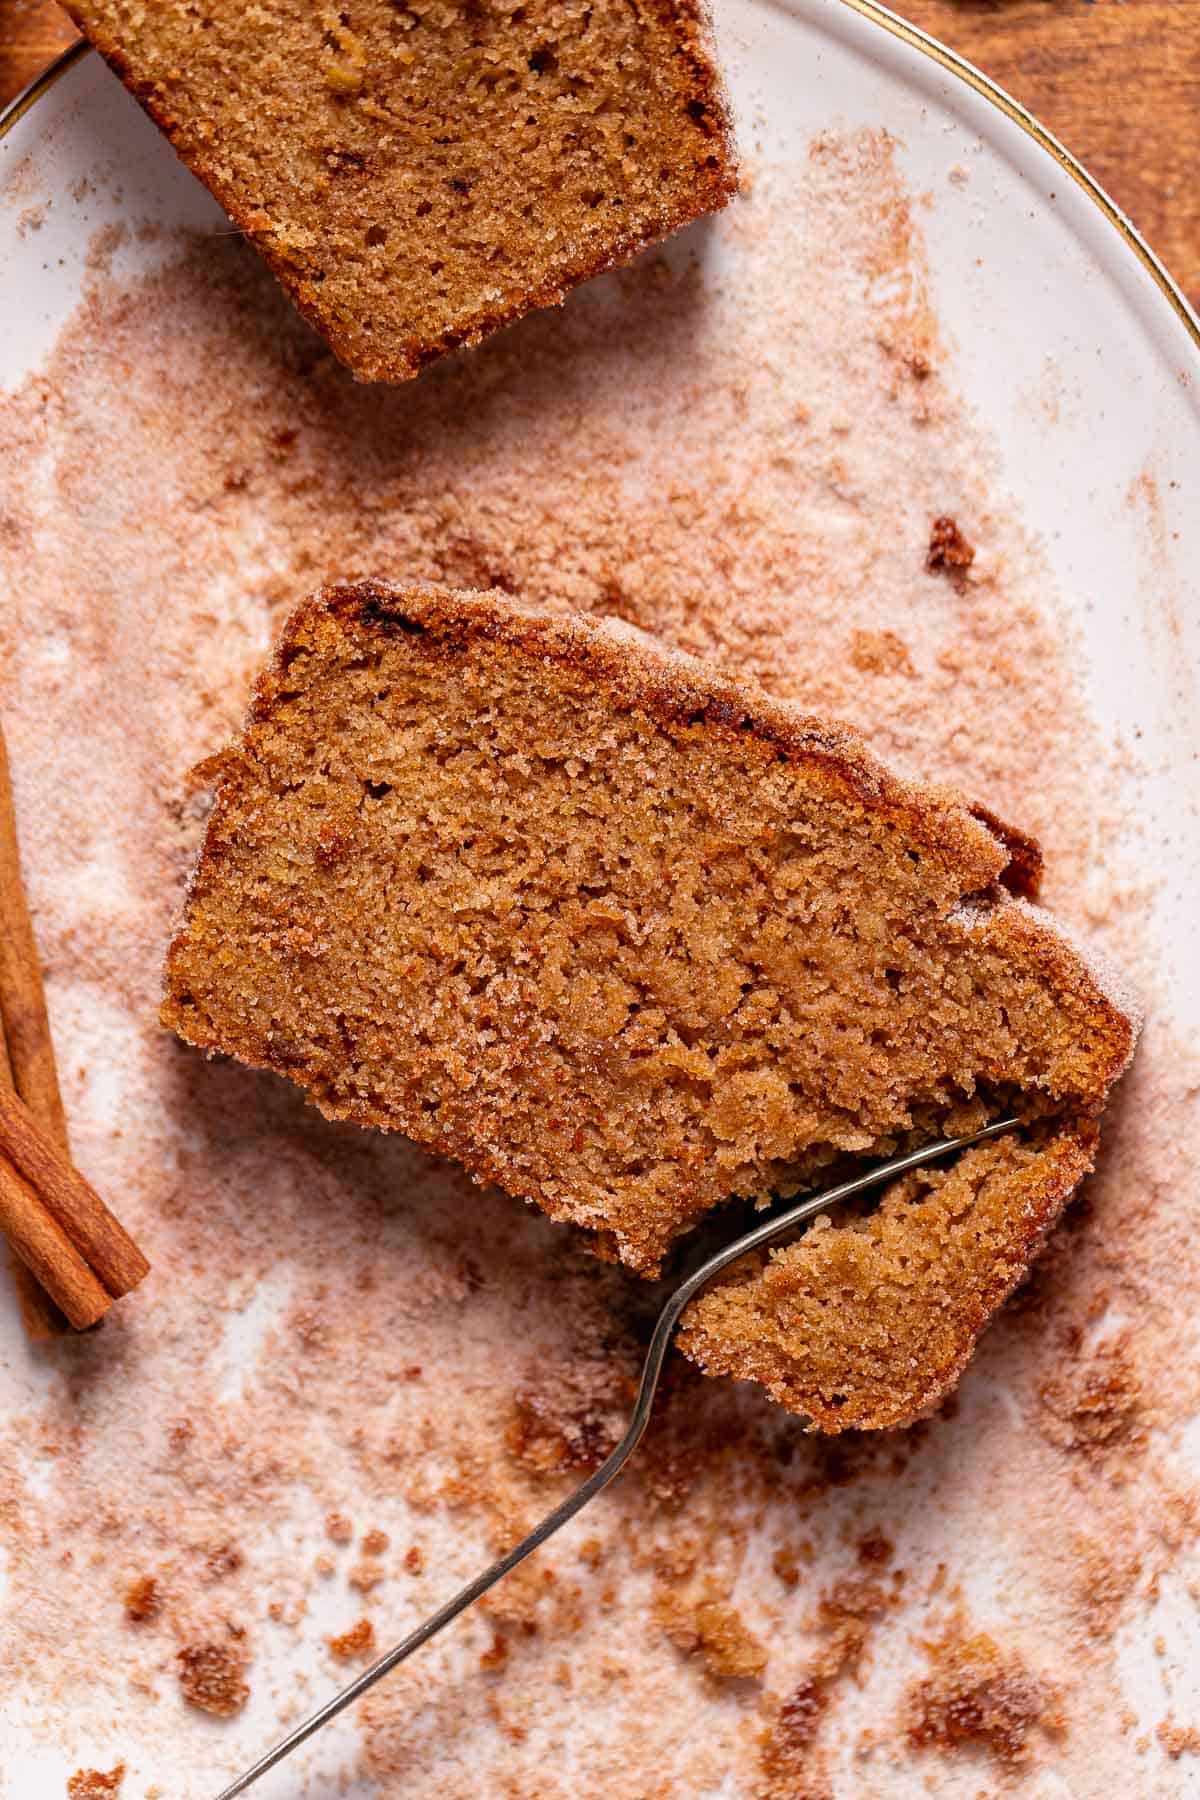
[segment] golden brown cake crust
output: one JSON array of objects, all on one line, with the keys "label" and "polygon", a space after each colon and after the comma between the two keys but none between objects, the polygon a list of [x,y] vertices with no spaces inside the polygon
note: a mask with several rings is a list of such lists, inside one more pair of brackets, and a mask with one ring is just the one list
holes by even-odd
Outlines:
[{"label": "golden brown cake crust", "polygon": [[1037,848],[949,792],[901,780],[875,760],[852,730],[816,719],[622,626],[544,613],[499,595],[364,582],[322,590],[296,610],[255,693],[245,737],[226,754],[184,922],[169,951],[163,1020],[193,1044],[290,1075],[330,1117],[396,1130],[597,1235],[633,1268],[652,1273],[675,1238],[732,1194],[763,1201],[819,1182],[830,1166],[1017,1113],[1024,1131],[882,1201],[865,1220],[828,1221],[693,1307],[682,1341],[706,1369],[753,1378],[825,1429],[900,1423],[927,1408],[956,1378],[982,1325],[1006,1296],[1090,1159],[1099,1114],[1134,1045],[1135,1017],[1060,930],[1004,884],[1029,889]]},{"label": "golden brown cake crust", "polygon": [[[152,10],[125,0],[66,0],[69,14],[237,225],[253,241],[300,311],[360,380],[408,380],[434,359],[485,337],[724,205],[738,189],[728,101],[713,56],[709,13],[697,0],[658,0],[641,11],[620,0],[594,0],[586,9],[561,0],[447,14],[372,0],[340,14],[269,0],[251,10],[211,0],[203,16],[178,0]],[[440,54],[451,30],[463,39],[434,70],[422,45],[432,41]],[[586,49],[608,23],[612,42],[602,54]],[[623,146],[613,134],[624,105],[629,110]],[[263,115],[257,138],[246,120],[257,107]],[[391,304],[399,281],[405,284],[404,305]],[[537,235],[541,209],[553,227]],[[500,89],[512,106],[497,110]],[[396,42],[399,22],[413,28]]]},{"label": "golden brown cake crust", "polygon": [[701,661],[668,648],[624,621],[554,615],[505,593],[451,590],[431,585],[401,586],[369,580],[324,588],[299,605],[288,620],[277,649],[274,668],[259,680],[251,713],[252,721],[268,716],[293,656],[331,628],[350,620],[387,634],[421,631],[431,643],[456,649],[469,639],[511,646],[610,683],[615,697],[670,725],[686,721],[747,745],[764,758],[788,756],[820,767],[831,785],[899,819],[932,850],[955,860],[980,888],[1009,874],[1016,860],[1011,843],[1033,841],[1003,825],[992,814],[944,790],[904,782],[876,759],[852,726],[815,717]]}]

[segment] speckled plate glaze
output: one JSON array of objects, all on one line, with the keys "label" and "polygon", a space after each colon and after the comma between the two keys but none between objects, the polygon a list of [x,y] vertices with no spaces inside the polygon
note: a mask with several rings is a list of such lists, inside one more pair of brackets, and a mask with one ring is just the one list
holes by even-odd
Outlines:
[{"label": "speckled plate glaze", "polygon": [[[798,160],[822,128],[886,127],[913,195],[922,197],[935,311],[952,352],[955,380],[1000,450],[1003,480],[1029,525],[1043,537],[1055,579],[1077,616],[1085,647],[1078,674],[1091,708],[1112,739],[1138,746],[1122,777],[1131,822],[1123,852],[1137,852],[1163,876],[1145,895],[1146,925],[1169,975],[1175,1019],[1193,1022],[1200,1010],[1200,966],[1194,929],[1200,858],[1195,755],[1200,699],[1200,497],[1200,323],[1138,235],[1059,145],[979,74],[868,0],[720,0],[718,24],[745,150],[773,160]],[[82,295],[95,233],[116,222],[129,225],[111,265],[117,275],[150,267],[169,239],[136,231],[145,222],[221,234],[229,224],[96,55],[72,51],[0,120],[0,244],[4,245],[5,323],[0,339],[0,388],[14,388],[39,366]],[[1165,1593],[1153,1617],[1175,1673],[1173,1707],[1194,1720],[1200,1701],[1200,1639],[1193,1604]],[[1161,1711],[1160,1662],[1148,1630],[1129,1640],[1121,1658],[1137,1729],[1152,1729]],[[34,1800],[63,1793],[63,1775],[36,1752],[6,1744],[0,1790]],[[333,1794],[336,1759],[302,1791]],[[0,1407],[17,1403],[7,1367],[0,1365]],[[264,1783],[263,1796],[299,1792],[285,1777]],[[1037,1795],[1075,1793],[1049,1776]],[[1182,1793],[1189,1765],[1177,1764]],[[957,165],[970,180],[947,179]]]}]

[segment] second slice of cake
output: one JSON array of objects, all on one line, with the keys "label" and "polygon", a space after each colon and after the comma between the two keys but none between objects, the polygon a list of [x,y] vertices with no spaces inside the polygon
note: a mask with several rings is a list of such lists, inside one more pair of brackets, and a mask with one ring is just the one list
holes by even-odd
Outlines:
[{"label": "second slice of cake", "polygon": [[[673,1241],[722,1200],[791,1194],[842,1163],[1015,1111],[1027,1125],[1019,1140],[980,1147],[935,1186],[914,1183],[870,1217],[831,1224],[699,1303],[685,1340],[705,1365],[758,1378],[785,1402],[825,1425],[897,1423],[942,1393],[1092,1158],[1096,1119],[1134,1041],[1130,1014],[1038,910],[1009,891],[1036,885],[1037,851],[955,796],[900,782],[856,738],[620,628],[538,614],[503,597],[365,583],[318,593],[291,618],[242,739],[227,755],[184,923],[169,952],[164,1020],[193,1044],[289,1075],[332,1117],[399,1131],[592,1234],[634,1269],[653,1273]],[[854,1384],[854,1353],[870,1320],[870,1272],[892,1277],[891,1316]],[[849,1309],[816,1363],[809,1337],[839,1286]],[[795,1257],[836,1238],[843,1248],[815,1270]],[[900,1364],[899,1399],[886,1396],[887,1368]]]},{"label": "second slice of cake", "polygon": [[234,0],[67,0],[68,11],[263,256],[305,316],[360,379],[399,382],[445,352],[480,339],[726,203],[736,186],[732,139],[705,12],[692,0],[520,0],[439,0],[435,5],[363,0],[343,8]]}]

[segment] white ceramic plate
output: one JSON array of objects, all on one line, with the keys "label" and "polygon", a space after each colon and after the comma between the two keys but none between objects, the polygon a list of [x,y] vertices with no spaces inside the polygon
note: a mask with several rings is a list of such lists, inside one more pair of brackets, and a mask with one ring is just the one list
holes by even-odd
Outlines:
[{"label": "white ceramic plate", "polygon": [[[875,8],[816,0],[723,0],[719,17],[746,148],[775,163],[800,160],[817,131],[885,126],[898,142],[901,167],[912,193],[932,197],[921,217],[932,274],[934,309],[952,349],[955,380],[999,450],[1003,481],[1027,523],[1043,537],[1054,579],[1073,609],[1087,648],[1078,675],[1104,731],[1140,746],[1123,779],[1130,821],[1125,847],[1156,858],[1165,878],[1146,895],[1144,928],[1169,976],[1176,1019],[1195,1019],[1200,998],[1200,961],[1194,951],[1195,895],[1200,885],[1200,841],[1194,772],[1200,639],[1194,572],[1200,568],[1200,327],[1149,252],[1076,166],[1014,106],[953,58]],[[0,388],[15,389],[49,352],[84,291],[92,235],[110,222],[224,230],[224,218],[95,55],[72,55],[9,115],[0,138],[0,239],[4,252],[5,328],[0,343]],[[1200,1694],[1200,1659],[1189,1646],[1194,1627],[1187,1608],[1157,1617],[1178,1671],[1173,1706],[1185,1719]],[[16,1753],[9,1792],[22,1798],[62,1793],[63,1770],[41,1746]],[[1148,1643],[1135,1640],[1128,1652],[1128,1694],[1142,1724],[1153,1724],[1157,1675]],[[170,249],[170,238],[142,239],[130,231],[116,253],[114,272],[136,274]],[[1149,481],[1157,498],[1151,510],[1124,502]],[[961,186],[945,179],[955,163],[971,171]],[[298,1791],[283,1780],[262,1790],[277,1795]],[[901,1773],[887,1793],[914,1792]],[[81,178],[95,178],[85,200],[77,198]],[[742,1794],[733,1777],[720,1793]]]}]

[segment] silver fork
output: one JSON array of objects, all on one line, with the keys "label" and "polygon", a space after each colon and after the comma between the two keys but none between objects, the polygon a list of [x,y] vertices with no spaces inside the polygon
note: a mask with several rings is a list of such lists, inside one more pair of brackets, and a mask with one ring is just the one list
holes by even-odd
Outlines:
[{"label": "silver fork", "polygon": [[990,1138],[1012,1127],[1017,1121],[1009,1117],[968,1135],[933,1142],[879,1164],[858,1176],[773,1215],[710,1257],[673,1292],[661,1310],[648,1348],[634,1410],[627,1431],[607,1459],[511,1550],[490,1565],[413,1631],[314,1712],[218,1795],[216,1800],[233,1800],[444,1628],[569,1521],[618,1474],[642,1438],[648,1424],[655,1395],[672,1334],[689,1302],[714,1278],[738,1258],[765,1245],[834,1204],[934,1160]]}]

